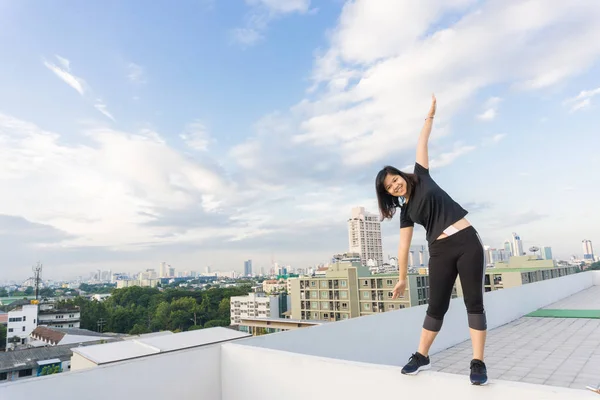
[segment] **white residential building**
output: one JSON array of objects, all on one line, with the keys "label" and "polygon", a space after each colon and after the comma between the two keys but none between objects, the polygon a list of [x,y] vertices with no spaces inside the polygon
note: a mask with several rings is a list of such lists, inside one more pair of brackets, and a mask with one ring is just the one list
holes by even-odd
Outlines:
[{"label": "white residential building", "polygon": [[590,263],[594,261],[594,254],[591,240],[583,240],[582,243],[583,251],[583,255],[584,261],[589,262],[591,262]]},{"label": "white residential building", "polygon": [[521,256],[525,254],[523,248],[523,243],[520,237],[517,233],[513,232],[512,234],[513,238],[513,256]]},{"label": "white residential building", "polygon": [[381,224],[378,215],[372,214],[368,212],[362,207],[354,207],[351,212],[351,217],[348,221],[349,247],[349,252],[359,253],[361,258],[362,265],[367,265],[368,260],[372,260],[379,265],[383,265],[383,256],[381,234]]},{"label": "white residential building", "polygon": [[14,349],[27,346],[29,340],[29,336],[37,326],[38,310],[38,305],[24,305],[8,313],[7,334],[7,339],[6,348]]},{"label": "white residential building", "polygon": [[53,307],[45,307],[41,304],[38,314],[38,325],[42,325],[50,327],[61,328],[80,328],[81,313],[79,309],[57,309]]},{"label": "white residential building", "polygon": [[246,296],[233,296],[230,298],[231,322],[232,325],[239,324],[241,318],[280,318],[279,307],[279,300],[280,296],[276,295],[268,296],[262,293],[252,293]]}]

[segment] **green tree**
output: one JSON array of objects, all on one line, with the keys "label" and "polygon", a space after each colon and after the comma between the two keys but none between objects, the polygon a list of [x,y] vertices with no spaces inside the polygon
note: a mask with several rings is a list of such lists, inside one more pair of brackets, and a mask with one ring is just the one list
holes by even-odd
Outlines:
[{"label": "green tree", "polygon": [[2,325],[0,325],[0,349],[4,349],[6,345],[7,331],[7,330],[6,326]]},{"label": "green tree", "polygon": [[34,294],[34,288],[30,286],[25,289],[24,294],[26,296],[30,296]]},{"label": "green tree", "polygon": [[600,261],[598,262],[596,262],[592,263],[588,269],[591,270],[600,270]]},{"label": "green tree", "polygon": [[138,335],[148,333],[150,333],[150,329],[146,328],[148,327],[142,324],[138,323],[136,324],[135,324],[129,333],[131,335]]},{"label": "green tree", "polygon": [[9,295],[8,291],[4,288],[0,288],[0,297],[8,297]]},{"label": "green tree", "polygon": [[205,323],[204,328],[219,327],[229,326],[230,325],[230,321],[220,320],[212,320]]}]

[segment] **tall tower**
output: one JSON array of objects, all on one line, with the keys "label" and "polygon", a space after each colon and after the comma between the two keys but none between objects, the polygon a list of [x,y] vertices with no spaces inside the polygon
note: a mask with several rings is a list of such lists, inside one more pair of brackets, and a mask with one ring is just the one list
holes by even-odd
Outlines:
[{"label": "tall tower", "polygon": [[367,265],[367,261],[370,259],[374,260],[378,266],[383,265],[383,256],[381,234],[381,224],[378,215],[369,213],[362,207],[353,207],[351,213],[351,217],[348,221],[349,247],[349,251],[360,254],[362,265]]},{"label": "tall tower", "polygon": [[513,250],[513,246],[511,242],[507,240],[508,241],[505,241],[503,245],[504,251],[508,256],[512,256],[515,255]]},{"label": "tall tower", "polygon": [[524,254],[523,245],[522,241],[520,237],[517,233],[513,232],[512,234],[513,238],[513,255],[517,256],[521,256]]},{"label": "tall tower", "polygon": [[252,260],[246,260],[248,261],[244,261],[244,276],[251,276],[252,274]]},{"label": "tall tower", "polygon": [[591,240],[582,240],[583,254],[584,261],[589,261],[593,262],[594,260],[594,256],[592,244]]},{"label": "tall tower", "polygon": [[162,262],[160,265],[159,270],[159,278],[166,278],[168,275],[167,265],[166,262]]}]

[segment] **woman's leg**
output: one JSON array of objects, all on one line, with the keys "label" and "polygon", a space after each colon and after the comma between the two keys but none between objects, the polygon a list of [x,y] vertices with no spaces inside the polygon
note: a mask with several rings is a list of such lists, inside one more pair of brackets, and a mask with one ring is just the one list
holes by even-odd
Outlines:
[{"label": "woman's leg", "polygon": [[428,307],[422,330],[419,347],[419,353],[427,356],[430,348],[434,340],[442,326],[444,317],[448,309],[454,284],[458,273],[457,266],[457,253],[449,246],[445,246],[446,242],[442,241],[434,244],[436,249],[431,248],[431,254],[429,262],[429,294]]},{"label": "woman's leg", "polygon": [[441,328],[444,317],[448,309],[452,291],[458,272],[456,266],[458,255],[456,251],[452,251],[452,248],[435,243],[430,250],[431,253],[429,263],[429,296],[428,307],[423,325],[419,346],[417,353],[413,354],[406,365],[402,368],[402,374],[416,374],[421,370],[430,368],[429,351],[434,340]]},{"label": "woman's leg", "polygon": [[484,288],[483,285],[485,269],[484,252],[482,244],[477,233],[474,230],[473,233],[465,237],[465,241],[462,245],[463,252],[457,263],[464,299],[468,315],[468,321],[473,349],[473,358],[479,360],[483,361],[484,357],[484,350],[486,338],[487,324],[483,301]]},{"label": "woman's leg", "polygon": [[487,368],[484,362],[484,352],[487,328],[487,322],[483,302],[485,266],[483,245],[475,229],[467,236],[465,236],[464,241],[461,245],[463,252],[457,263],[460,278],[463,291],[464,301],[467,309],[468,319],[473,350],[473,358],[470,364],[470,379],[472,384],[479,385],[483,385],[487,384]]}]

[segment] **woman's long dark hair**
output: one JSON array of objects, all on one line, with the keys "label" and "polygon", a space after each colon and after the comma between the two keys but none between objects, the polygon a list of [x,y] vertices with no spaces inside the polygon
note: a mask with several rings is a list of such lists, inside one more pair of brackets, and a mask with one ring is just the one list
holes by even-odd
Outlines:
[{"label": "woman's long dark hair", "polygon": [[390,219],[394,216],[397,207],[400,207],[398,197],[390,195],[386,189],[384,181],[387,175],[400,176],[406,181],[406,189],[407,197],[411,197],[415,186],[418,181],[416,174],[405,173],[392,166],[386,166],[377,174],[375,183],[381,219]]}]

